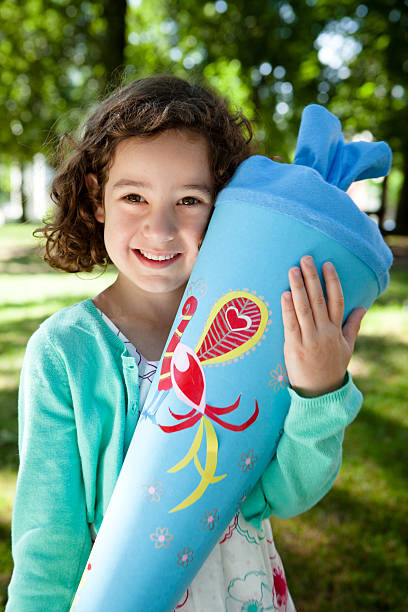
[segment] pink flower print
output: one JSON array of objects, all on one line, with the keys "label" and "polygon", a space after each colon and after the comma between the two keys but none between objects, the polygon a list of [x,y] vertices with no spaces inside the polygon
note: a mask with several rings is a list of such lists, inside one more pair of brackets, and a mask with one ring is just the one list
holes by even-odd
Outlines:
[{"label": "pink flower print", "polygon": [[239,507],[247,498],[248,494],[248,490],[244,490],[241,497],[238,502]]},{"label": "pink flower print", "polygon": [[253,469],[253,467],[256,462],[258,458],[254,453],[253,449],[251,449],[248,453],[244,453],[241,455],[241,459],[239,463],[239,465],[243,473],[244,472],[249,471]]},{"label": "pink flower print", "polygon": [[241,496],[238,500],[236,504],[235,512],[238,512],[241,505],[246,499],[248,494],[248,490],[244,490]]},{"label": "pink flower print", "polygon": [[281,364],[278,364],[275,370],[271,370],[270,373],[271,377],[269,381],[269,385],[273,387],[274,392],[276,392],[287,387],[288,381],[288,377],[287,373],[284,369]]},{"label": "pink flower print", "polygon": [[189,563],[193,561],[193,550],[192,550],[188,547],[184,547],[182,551],[177,553],[178,560],[177,563],[183,567],[186,568],[189,564]]},{"label": "pink flower print", "polygon": [[150,534],[150,538],[154,543],[156,549],[163,548],[169,548],[170,544],[174,537],[173,535],[169,533],[167,527],[157,527],[155,533]]},{"label": "pink flower print", "polygon": [[285,576],[282,569],[278,568],[279,569],[274,568],[273,571],[274,588],[276,596],[276,600],[279,607],[286,606],[287,601],[288,597],[286,581]]},{"label": "pink flower print", "polygon": [[207,529],[212,530],[214,529],[215,522],[219,520],[219,515],[216,508],[211,511],[206,511],[204,517],[200,519],[200,521],[203,525],[203,529]]},{"label": "pink flower print", "polygon": [[159,502],[161,497],[163,494],[163,490],[162,486],[160,482],[151,481],[149,484],[143,485],[145,491],[145,495],[150,503],[153,502]]}]

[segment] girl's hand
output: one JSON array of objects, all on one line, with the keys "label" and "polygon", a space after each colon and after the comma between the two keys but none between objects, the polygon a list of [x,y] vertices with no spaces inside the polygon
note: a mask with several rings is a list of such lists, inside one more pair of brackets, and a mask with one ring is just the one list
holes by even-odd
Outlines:
[{"label": "girl's hand", "polygon": [[323,266],[323,275],[326,287],[327,299],[326,303],[317,271],[312,256],[304,256],[301,260],[301,270],[297,267],[291,268],[289,272],[290,291],[282,294],[282,313],[285,337],[284,352],[286,367],[290,384],[295,391],[306,397],[314,397],[336,390],[343,385],[346,372],[353,350],[359,328],[366,309],[361,307],[356,309],[351,313],[342,328],[342,320],[344,312],[344,297],[339,279],[333,264],[326,262]]}]

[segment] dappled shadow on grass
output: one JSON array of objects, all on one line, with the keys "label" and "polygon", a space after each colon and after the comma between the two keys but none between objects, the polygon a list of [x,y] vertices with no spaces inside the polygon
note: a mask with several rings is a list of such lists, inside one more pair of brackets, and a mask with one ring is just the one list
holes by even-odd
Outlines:
[{"label": "dappled shadow on grass", "polygon": [[10,550],[11,548],[10,527],[9,523],[5,523],[0,520],[0,611],[4,609],[7,599],[7,588],[11,578],[12,560]]},{"label": "dappled shadow on grass", "polygon": [[3,574],[0,574],[0,612],[3,612],[5,608],[5,605],[7,601],[7,588],[11,578],[11,573],[7,573]]},{"label": "dappled shadow on grass", "polygon": [[375,303],[376,306],[388,306],[394,304],[402,304],[408,300],[408,268],[399,268],[391,270],[392,282],[388,288],[378,299]]},{"label": "dappled shadow on grass", "polygon": [[18,393],[17,388],[9,390],[0,390],[0,459],[2,468],[8,468],[16,469],[18,466],[18,443],[17,439],[18,435],[17,410],[17,399]]},{"label": "dappled shadow on grass", "polygon": [[320,504],[300,517],[286,521],[272,520],[278,548],[283,560],[290,589],[297,609],[303,612],[336,612],[340,610],[372,612],[385,611],[404,612],[408,596],[408,558],[405,543],[408,537],[406,516],[403,508],[396,508],[394,503],[365,502],[355,498],[347,491],[335,487]]},{"label": "dappled shadow on grass", "polygon": [[[105,270],[104,268],[96,266],[93,272],[89,273],[84,272],[80,273],[73,272],[71,273],[60,270],[54,269],[43,260],[43,251],[37,248],[24,249],[10,257],[6,258],[0,256],[0,274],[6,274],[10,276],[27,275],[45,275],[54,276],[58,275],[60,276],[74,274],[82,274],[85,278],[88,274],[94,278],[104,274]],[[108,267],[108,269],[112,269],[112,266]]]},{"label": "dappled shadow on grass", "polygon": [[0,323],[0,354],[5,354],[12,350],[13,352],[19,349],[24,349],[29,338],[39,326],[43,320],[43,317],[34,316],[19,319],[12,322]]},{"label": "dappled shadow on grass", "polygon": [[[41,321],[64,307],[69,306],[86,299],[89,297],[89,293],[85,293],[81,294],[75,294],[74,296],[57,294],[55,295],[48,295],[44,298],[36,300],[26,301],[12,301],[13,296],[7,296],[3,299],[8,301],[3,301],[2,306],[4,309],[11,308],[18,313],[19,310],[23,310],[28,311],[35,308],[42,307],[47,310],[41,320]],[[24,314],[24,319],[18,319],[17,324],[23,320],[27,320],[27,314]]]},{"label": "dappled shadow on grass", "polygon": [[367,460],[380,466],[390,488],[404,491],[408,480],[408,428],[401,423],[389,418],[386,414],[382,415],[371,410],[365,410],[364,405],[355,423],[347,430],[344,454],[349,462],[361,465]]},{"label": "dappled shadow on grass", "polygon": [[16,275],[21,274],[29,275],[42,274],[56,275],[58,272],[50,267],[45,265],[38,254],[34,254],[32,253],[11,258],[5,261],[0,261],[0,274]]},{"label": "dappled shadow on grass", "polygon": [[283,559],[290,587],[298,610],[304,612],[337,612],[344,609],[349,612],[406,611],[408,596],[408,522],[406,517],[408,469],[408,431],[404,408],[408,391],[407,368],[407,343],[394,337],[372,336],[359,336],[356,354],[364,365],[364,370],[353,378],[364,395],[364,405],[354,424],[347,429],[344,446],[344,465],[337,483],[330,493],[314,508],[300,517],[286,521],[272,521],[279,551]]},{"label": "dappled shadow on grass", "polygon": [[358,374],[358,379],[364,380],[371,378],[373,383],[382,385],[383,387],[387,385],[387,380],[390,375],[401,376],[402,380],[406,376],[408,361],[408,347],[407,338],[401,341],[394,336],[388,336],[381,335],[381,330],[379,330],[379,334],[361,335],[357,338],[354,354],[366,364],[366,368],[367,374]]}]

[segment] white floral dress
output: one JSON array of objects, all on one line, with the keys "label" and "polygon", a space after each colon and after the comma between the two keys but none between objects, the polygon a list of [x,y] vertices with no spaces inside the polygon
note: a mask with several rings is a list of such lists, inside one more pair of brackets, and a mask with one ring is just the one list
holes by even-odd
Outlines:
[{"label": "white floral dress", "polygon": [[[238,512],[234,517],[220,540],[216,545],[175,609],[185,612],[261,612],[272,610],[283,612],[295,612],[295,608],[286,584],[284,569],[279,555],[276,550],[269,520],[263,520],[261,531],[256,529]],[[142,408],[159,362],[148,362],[136,349],[105,314],[100,311],[101,316],[107,324],[125,344],[130,355],[137,359],[139,368],[140,408]],[[209,516],[209,529],[212,522]]]}]

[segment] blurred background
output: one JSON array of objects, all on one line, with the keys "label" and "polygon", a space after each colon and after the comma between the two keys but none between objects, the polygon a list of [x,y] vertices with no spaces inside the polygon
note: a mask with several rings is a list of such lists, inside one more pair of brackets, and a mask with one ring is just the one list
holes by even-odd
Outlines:
[{"label": "blurred background", "polygon": [[112,282],[115,273],[71,275],[54,272],[42,263],[32,232],[50,208],[49,189],[61,135],[74,132],[101,98],[129,80],[157,73],[170,73],[211,86],[227,98],[232,109],[239,108],[253,121],[257,151],[292,162],[302,108],[312,102],[324,105],[341,119],[347,140],[386,140],[394,150],[393,168],[388,178],[351,185],[350,193],[357,205],[376,220],[395,255],[390,288],[366,315],[350,369],[365,397],[363,411],[346,433],[343,468],[332,492],[315,508],[298,518],[285,521],[272,520],[277,546],[284,561],[288,582],[299,612],[406,610],[408,598],[408,491],[408,87],[408,0],[372,0],[366,3],[332,0],[219,0],[212,2],[189,0],[104,0],[100,1],[44,0],[0,0],[0,553],[0,610],[4,608],[11,571],[10,524],[18,461],[16,404],[19,372],[27,340],[43,319],[60,308],[95,294]]}]

